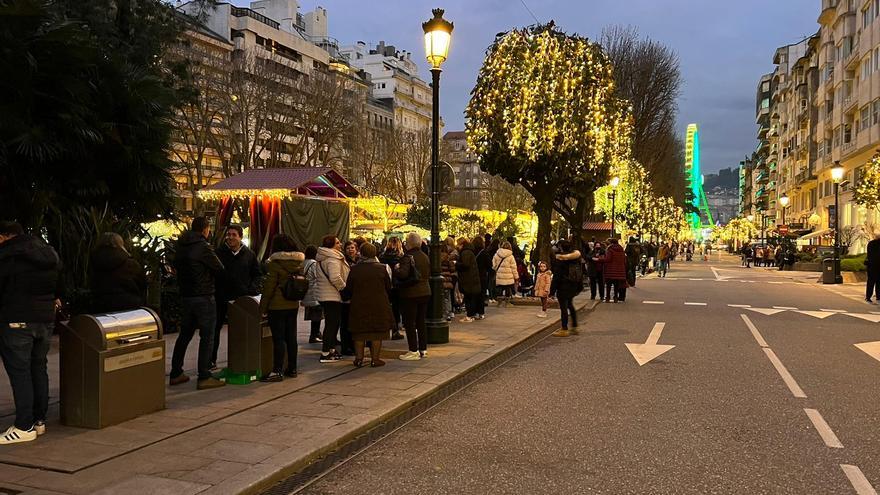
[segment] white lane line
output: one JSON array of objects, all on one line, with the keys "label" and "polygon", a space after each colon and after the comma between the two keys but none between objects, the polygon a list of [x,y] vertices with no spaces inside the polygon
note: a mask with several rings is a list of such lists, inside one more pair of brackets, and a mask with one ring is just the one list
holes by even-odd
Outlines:
[{"label": "white lane line", "polygon": [[846,310],[830,309],[820,308],[820,311],[836,313],[843,313],[847,312]]},{"label": "white lane line", "polygon": [[842,469],[858,495],[877,495],[877,493],[860,469],[856,466],[852,465],[840,464],[841,469]]},{"label": "white lane line", "polygon": [[751,306],[752,305],[733,304],[728,304],[728,307],[739,308],[750,308]]},{"label": "white lane line", "polygon": [[765,347],[763,350],[793,395],[795,398],[806,398],[807,396],[797,383],[794,378],[785,367],[773,351],[772,349]]},{"label": "white lane line", "polygon": [[690,281],[702,281],[705,279],[701,278],[689,278]]},{"label": "white lane line", "polygon": [[773,306],[774,309],[792,310],[796,310],[799,308],[794,307],[780,306]]},{"label": "white lane line", "polygon": [[843,445],[817,409],[804,409],[804,410],[825,444],[828,448],[843,448]]},{"label": "white lane line", "polygon": [[661,305],[666,303],[663,301],[643,301],[642,300],[643,304]]},{"label": "white lane line", "polygon": [[685,302],[684,305],[695,306],[707,306],[707,303],[701,302]]},{"label": "white lane line", "polygon": [[767,343],[756,327],[754,325],[747,315],[741,313],[741,317],[748,328],[759,345],[763,348],[769,347]]},{"label": "white lane line", "polygon": [[777,281],[770,281],[769,284],[784,284],[787,282]]}]

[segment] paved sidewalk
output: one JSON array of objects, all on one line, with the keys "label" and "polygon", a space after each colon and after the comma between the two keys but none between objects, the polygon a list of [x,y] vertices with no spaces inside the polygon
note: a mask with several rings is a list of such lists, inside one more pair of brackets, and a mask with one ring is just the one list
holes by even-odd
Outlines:
[{"label": "paved sidewalk", "polygon": [[[194,382],[167,390],[167,409],[101,430],[70,428],[59,425],[57,404],[51,408],[47,434],[35,442],[0,449],[0,493],[13,489],[29,494],[222,494],[253,493],[284,477],[433,392],[446,383],[544,329],[558,324],[558,313],[552,311],[547,319],[535,318],[536,308],[531,306],[488,309],[486,320],[469,324],[453,323],[450,344],[429,347],[429,358],[411,363],[395,359],[405,348],[405,341],[387,341],[382,353],[387,367],[354,369],[350,361],[322,365],[318,363],[319,345],[300,345],[300,377],[279,383],[232,386],[201,392],[195,390]],[[50,364],[53,397],[57,402],[57,349]],[[11,399],[4,375],[0,409],[9,414]],[[576,301],[578,308],[595,306],[583,296]],[[299,341],[306,342],[308,330],[300,324]],[[193,367],[196,342],[191,343],[189,367]],[[170,354],[173,339],[171,335],[165,352]]]}]

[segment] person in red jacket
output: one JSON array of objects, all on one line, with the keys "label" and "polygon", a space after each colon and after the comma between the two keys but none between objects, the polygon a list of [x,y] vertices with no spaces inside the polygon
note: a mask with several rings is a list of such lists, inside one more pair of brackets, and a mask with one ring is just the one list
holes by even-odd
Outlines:
[{"label": "person in red jacket", "polygon": [[[615,303],[624,301],[626,296],[626,256],[625,251],[616,238],[611,238],[604,258],[604,277],[606,285],[605,302],[610,302],[611,297]],[[613,286],[614,292],[611,291]]]}]

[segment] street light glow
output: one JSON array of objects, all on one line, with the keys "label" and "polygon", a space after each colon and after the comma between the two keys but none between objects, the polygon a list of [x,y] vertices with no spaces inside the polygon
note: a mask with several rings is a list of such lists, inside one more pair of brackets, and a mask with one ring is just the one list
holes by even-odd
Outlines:
[{"label": "street light glow", "polygon": [[834,182],[839,182],[843,179],[845,170],[841,165],[840,167],[839,162],[836,162],[836,166],[831,169],[831,177]]},{"label": "street light glow", "polygon": [[448,53],[451,41],[451,35],[454,27],[452,22],[443,19],[444,9],[433,9],[434,18],[424,23],[423,28],[425,35],[425,42],[426,58],[431,64],[433,69],[439,69],[442,64],[448,57]]},{"label": "street light glow", "polygon": [[620,181],[620,179],[618,176],[614,176],[610,181],[610,187],[611,185],[612,189],[616,189],[619,185]]},{"label": "street light glow", "polygon": [[778,198],[778,201],[780,205],[784,208],[788,206],[790,202],[790,198],[785,194],[784,194]]}]

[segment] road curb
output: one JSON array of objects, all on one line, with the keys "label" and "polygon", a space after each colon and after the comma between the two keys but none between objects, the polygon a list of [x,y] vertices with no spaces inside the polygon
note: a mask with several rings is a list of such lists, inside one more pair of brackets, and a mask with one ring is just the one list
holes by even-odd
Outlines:
[{"label": "road curb", "polygon": [[[403,426],[430,409],[532,347],[549,336],[557,329],[560,322],[558,317],[516,342],[511,343],[484,360],[471,366],[428,391],[424,392],[352,431],[279,469],[244,489],[241,493],[252,494],[277,495],[295,493],[304,488],[326,472],[342,464],[349,458]],[[578,313],[591,312],[600,304],[594,300],[587,300],[577,306]]]}]

